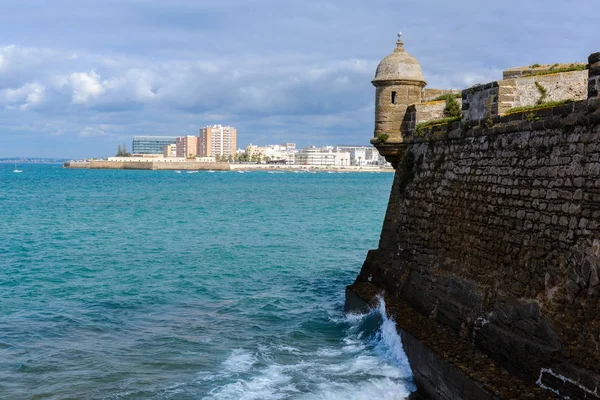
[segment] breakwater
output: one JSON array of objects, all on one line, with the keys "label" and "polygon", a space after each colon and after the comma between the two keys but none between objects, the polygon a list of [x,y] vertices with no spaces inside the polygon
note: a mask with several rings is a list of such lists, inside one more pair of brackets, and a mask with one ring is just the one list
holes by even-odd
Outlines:
[{"label": "breakwater", "polygon": [[147,161],[126,161],[104,160],[76,161],[69,161],[64,163],[64,168],[83,169],[104,169],[147,170],[174,170],[197,171],[201,170],[238,171],[312,171],[355,172],[393,172],[394,170],[389,166],[343,166],[321,165],[294,165],[266,164],[254,164],[219,162],[196,162],[192,161],[180,162],[176,162],[154,161],[150,159]]},{"label": "breakwater", "polygon": [[213,163],[188,161],[184,162],[161,162],[149,160],[147,161],[126,161],[104,160],[76,161],[71,161],[64,163],[64,167],[68,168],[89,169],[119,169],[142,170],[229,170],[231,165],[227,162],[215,162]]}]

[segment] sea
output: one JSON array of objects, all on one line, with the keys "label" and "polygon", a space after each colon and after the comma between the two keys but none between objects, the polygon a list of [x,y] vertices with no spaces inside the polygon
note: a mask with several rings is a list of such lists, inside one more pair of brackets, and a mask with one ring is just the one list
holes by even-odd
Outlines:
[{"label": "sea", "polygon": [[17,174],[11,164],[0,165],[0,399],[266,399],[405,399],[414,389],[410,369],[393,321],[386,316],[384,303],[365,314],[344,314],[344,287],[354,282],[369,249],[376,249],[393,177],[392,173],[197,172],[64,169],[61,165],[21,164]]}]

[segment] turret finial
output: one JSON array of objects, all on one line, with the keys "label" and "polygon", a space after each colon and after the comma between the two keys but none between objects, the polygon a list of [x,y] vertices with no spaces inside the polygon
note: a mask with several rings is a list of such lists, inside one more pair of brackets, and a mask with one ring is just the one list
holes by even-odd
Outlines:
[{"label": "turret finial", "polygon": [[398,38],[396,44],[397,42],[397,46],[395,51],[404,51],[403,46],[402,36],[402,32],[398,32],[397,36]]}]

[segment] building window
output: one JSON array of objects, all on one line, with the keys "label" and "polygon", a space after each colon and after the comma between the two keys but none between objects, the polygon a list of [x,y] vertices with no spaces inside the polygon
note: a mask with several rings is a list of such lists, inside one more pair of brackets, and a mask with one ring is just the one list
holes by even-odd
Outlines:
[{"label": "building window", "polygon": [[394,91],[392,91],[391,96],[391,103],[394,104],[396,103],[396,92]]}]

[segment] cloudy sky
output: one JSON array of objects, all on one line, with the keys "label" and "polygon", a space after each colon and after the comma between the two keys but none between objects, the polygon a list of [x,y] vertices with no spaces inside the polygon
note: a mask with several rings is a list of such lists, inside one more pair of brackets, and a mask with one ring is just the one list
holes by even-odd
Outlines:
[{"label": "cloudy sky", "polygon": [[133,135],[195,135],[201,126],[218,123],[238,127],[238,145],[295,142],[302,146],[330,144],[367,144],[372,132],[374,90],[370,83],[378,61],[393,50],[397,30],[404,32],[405,47],[421,64],[429,87],[460,88],[501,78],[501,70],[511,66],[587,60],[588,54],[600,50],[598,41],[597,0],[560,1],[402,0],[96,0],[0,0],[0,157],[26,156],[75,158],[112,155],[121,142],[130,148]]}]

